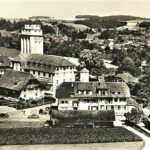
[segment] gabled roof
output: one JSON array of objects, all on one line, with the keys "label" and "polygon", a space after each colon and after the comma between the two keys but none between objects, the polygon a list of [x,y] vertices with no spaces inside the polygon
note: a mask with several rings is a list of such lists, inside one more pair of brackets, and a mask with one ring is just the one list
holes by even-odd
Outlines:
[{"label": "gabled roof", "polygon": [[125,72],[127,73],[117,74],[116,77],[121,77],[126,83],[131,82],[137,83],[138,82],[138,78],[135,77],[130,74],[131,73]]},{"label": "gabled roof", "polygon": [[60,66],[73,66],[75,65],[61,56],[52,55],[48,55],[34,54],[21,54],[19,55],[13,59],[13,61],[22,62],[33,62],[37,63],[50,65],[53,66],[57,66],[55,67]]},{"label": "gabled roof", "polygon": [[28,74],[30,73],[16,71],[10,70],[6,70],[4,74],[4,76],[3,74],[0,78],[0,88],[4,88],[13,90],[20,91],[29,81],[30,80],[34,80],[32,79],[37,80],[32,76],[34,75]]},{"label": "gabled roof", "polygon": [[88,72],[90,71],[85,68],[84,68],[79,72],[82,73],[90,73]]},{"label": "gabled roof", "polygon": [[[106,89],[107,87],[108,94],[107,96],[103,96],[96,94],[96,90],[99,89],[99,82],[63,82],[56,90],[56,96],[57,98],[61,98],[78,97],[96,97],[116,97],[114,96],[123,97],[130,97],[130,92],[129,88],[125,82],[105,82],[106,87],[103,89]],[[82,94],[78,94],[78,91],[92,91],[92,95],[91,95],[85,94],[87,95]],[[115,93],[120,93],[116,95],[115,94]]]}]

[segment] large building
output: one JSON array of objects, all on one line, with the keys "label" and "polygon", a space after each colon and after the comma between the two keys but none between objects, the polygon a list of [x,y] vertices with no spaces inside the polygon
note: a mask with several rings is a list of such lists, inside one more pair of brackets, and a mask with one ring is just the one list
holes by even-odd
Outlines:
[{"label": "large building", "polygon": [[40,25],[25,25],[25,26],[21,31],[21,53],[24,54],[43,54],[43,35]]},{"label": "large building", "polygon": [[58,109],[61,110],[110,110],[115,110],[115,114],[117,118],[122,119],[124,119],[124,113],[128,110],[127,105],[128,105],[128,101],[130,101],[131,97],[129,88],[125,82],[121,81],[111,81],[107,82],[102,79],[98,82],[65,82],[63,83],[57,88],[56,93],[56,98],[58,98]]},{"label": "large building", "polygon": [[30,54],[21,54],[12,60],[13,68],[14,70],[19,71],[27,72],[31,74],[41,82],[46,84],[49,88],[50,93],[54,96],[55,96],[56,87],[63,82],[66,82],[75,81],[75,75],[76,69],[75,65],[70,62],[64,58],[60,56],[50,55],[31,54]]}]

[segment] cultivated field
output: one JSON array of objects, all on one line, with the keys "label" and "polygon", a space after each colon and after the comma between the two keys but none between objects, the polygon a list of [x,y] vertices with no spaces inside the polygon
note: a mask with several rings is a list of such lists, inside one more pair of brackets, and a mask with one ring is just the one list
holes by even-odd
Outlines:
[{"label": "cultivated field", "polygon": [[51,128],[47,127],[37,128],[31,128],[27,127],[29,128],[1,128],[0,131],[0,145],[21,145],[50,144],[77,144],[96,143],[119,142],[128,142],[141,141],[141,138],[132,133],[126,129],[122,127],[104,128],[106,127],[94,128],[91,129],[87,128]]}]

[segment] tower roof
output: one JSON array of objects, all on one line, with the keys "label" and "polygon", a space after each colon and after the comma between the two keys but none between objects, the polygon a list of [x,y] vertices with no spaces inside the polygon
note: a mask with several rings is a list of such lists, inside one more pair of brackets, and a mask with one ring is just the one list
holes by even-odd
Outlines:
[{"label": "tower roof", "polygon": [[90,73],[88,72],[90,71],[85,68],[84,68],[79,72],[82,73]]}]

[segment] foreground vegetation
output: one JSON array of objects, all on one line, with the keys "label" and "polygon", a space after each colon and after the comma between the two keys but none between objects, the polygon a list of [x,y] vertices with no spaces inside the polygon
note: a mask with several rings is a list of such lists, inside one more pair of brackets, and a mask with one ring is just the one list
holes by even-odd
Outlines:
[{"label": "foreground vegetation", "polygon": [[46,128],[6,128],[0,129],[0,145],[12,145],[41,144],[74,144],[93,143],[112,142],[126,142],[137,141],[141,141],[141,138],[140,138],[134,134],[122,127],[106,128],[95,128],[91,129],[75,128],[48,128],[44,127]]}]

